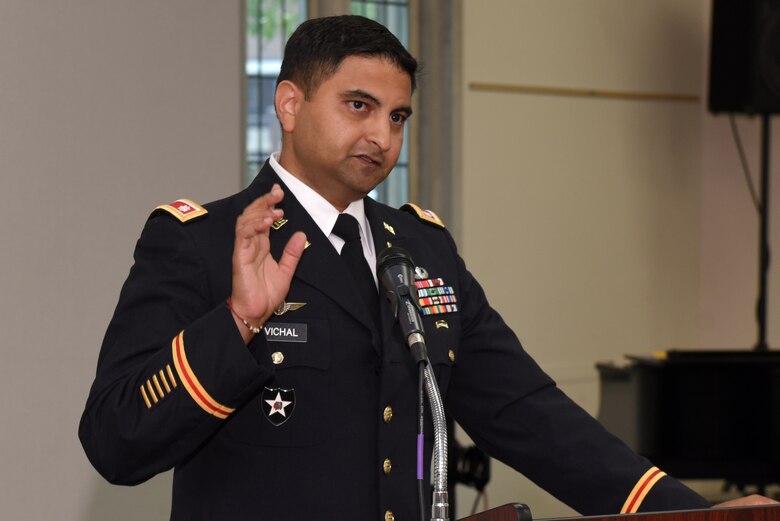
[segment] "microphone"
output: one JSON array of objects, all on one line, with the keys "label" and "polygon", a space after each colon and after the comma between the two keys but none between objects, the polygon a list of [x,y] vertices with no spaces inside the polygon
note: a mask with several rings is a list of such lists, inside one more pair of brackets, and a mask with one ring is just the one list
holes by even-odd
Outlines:
[{"label": "microphone", "polygon": [[433,497],[431,503],[431,521],[449,521],[449,507],[447,485],[447,438],[446,421],[443,404],[433,371],[428,359],[418,293],[413,274],[415,266],[408,252],[398,247],[389,247],[380,254],[377,260],[377,273],[418,368],[420,375],[420,386],[418,400],[418,408],[420,412],[417,440],[417,477],[420,494],[421,519],[424,519],[423,481],[424,475],[423,396],[423,386],[426,390],[431,410],[434,430],[433,465]]},{"label": "microphone", "polygon": [[414,264],[409,253],[404,249],[397,247],[389,247],[380,254],[377,260],[377,275],[384,289],[393,309],[394,315],[400,326],[415,361],[428,363],[428,359],[424,336],[424,330],[420,314],[420,308],[417,288],[414,283]]}]

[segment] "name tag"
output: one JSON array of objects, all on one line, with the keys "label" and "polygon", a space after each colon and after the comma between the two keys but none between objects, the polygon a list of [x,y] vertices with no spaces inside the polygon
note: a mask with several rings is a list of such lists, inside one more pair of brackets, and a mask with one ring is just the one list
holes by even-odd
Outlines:
[{"label": "name tag", "polygon": [[307,324],[281,323],[277,322],[273,322],[265,325],[263,329],[268,341],[289,342],[294,342],[307,343]]}]

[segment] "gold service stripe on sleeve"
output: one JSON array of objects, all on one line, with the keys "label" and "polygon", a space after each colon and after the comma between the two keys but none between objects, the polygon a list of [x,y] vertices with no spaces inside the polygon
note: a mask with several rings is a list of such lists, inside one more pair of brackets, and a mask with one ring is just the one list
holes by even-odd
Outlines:
[{"label": "gold service stripe on sleeve", "polygon": [[168,364],[167,363],[166,368],[167,372],[172,384],[173,388],[177,388],[177,382],[173,372],[170,365]]},{"label": "gold service stripe on sleeve", "polygon": [[660,479],[666,475],[665,473],[656,467],[652,467],[639,479],[626,500],[621,510],[621,514],[632,513],[636,513],[641,505],[646,496],[652,488]]},{"label": "gold service stripe on sleeve", "polygon": [[152,387],[150,380],[146,380],[146,386],[149,393],[154,403],[157,404],[159,401]]},{"label": "gold service stripe on sleeve", "polygon": [[159,372],[160,380],[162,381],[163,385],[165,388],[167,393],[171,393],[171,388],[167,380],[163,371],[164,370],[160,370]]},{"label": "gold service stripe on sleeve", "polygon": [[143,399],[148,409],[151,409],[152,405],[146,393],[143,383],[140,387],[140,391]]},{"label": "gold service stripe on sleeve", "polygon": [[172,341],[173,356],[174,362],[179,378],[182,382],[185,388],[193,399],[204,411],[221,419],[225,419],[235,410],[221,404],[212,398],[199,382],[188,363],[185,352],[183,337],[184,332],[182,331]]},{"label": "gold service stripe on sleeve", "polygon": [[165,395],[157,377],[158,376],[154,374],[152,378],[156,388],[158,391],[161,398],[165,396]]}]

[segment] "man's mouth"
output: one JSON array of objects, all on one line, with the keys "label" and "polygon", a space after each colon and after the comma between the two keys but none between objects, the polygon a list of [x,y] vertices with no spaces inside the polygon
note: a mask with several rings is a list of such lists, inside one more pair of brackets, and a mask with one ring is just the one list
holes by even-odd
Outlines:
[{"label": "man's mouth", "polygon": [[361,161],[368,164],[375,166],[382,166],[382,161],[381,157],[372,155],[364,154],[359,154],[354,156]]}]

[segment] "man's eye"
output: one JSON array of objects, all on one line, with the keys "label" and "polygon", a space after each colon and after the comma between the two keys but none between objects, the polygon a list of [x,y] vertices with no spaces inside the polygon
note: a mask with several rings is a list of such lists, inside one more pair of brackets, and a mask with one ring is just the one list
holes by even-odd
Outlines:
[{"label": "man's eye", "polygon": [[365,103],[361,101],[352,101],[351,104],[352,104],[352,108],[357,110],[361,110],[365,107]]},{"label": "man's eye", "polygon": [[402,114],[398,113],[391,115],[391,121],[395,123],[399,123],[400,124],[405,122],[406,118],[406,116]]}]

